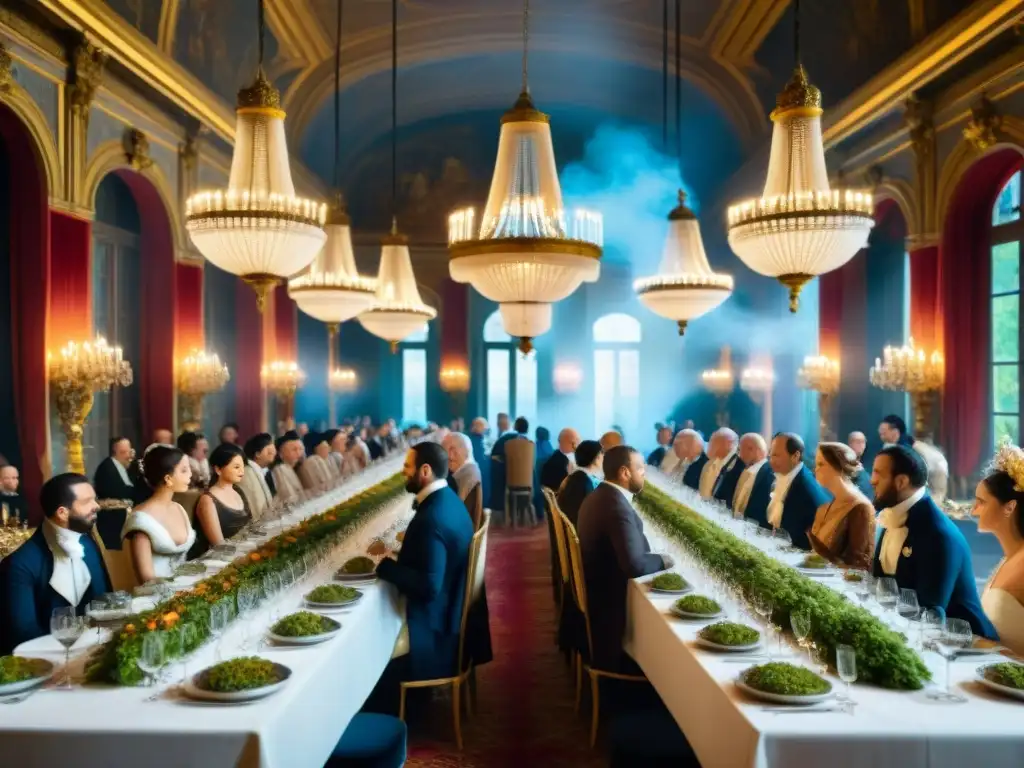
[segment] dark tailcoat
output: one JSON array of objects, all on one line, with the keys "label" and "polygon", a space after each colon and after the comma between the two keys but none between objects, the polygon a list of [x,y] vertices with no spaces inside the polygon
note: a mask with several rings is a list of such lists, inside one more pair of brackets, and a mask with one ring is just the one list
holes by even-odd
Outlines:
[{"label": "dark tailcoat", "polygon": [[770,501],[775,475],[768,462],[764,462],[758,471],[754,479],[750,495],[744,513],[744,517],[755,520],[763,527],[768,527],[767,516],[767,508]]},{"label": "dark tailcoat", "polygon": [[781,527],[789,533],[793,546],[810,552],[811,548],[807,533],[813,524],[818,507],[831,500],[831,495],[818,484],[811,471],[804,465],[793,480],[784,500]]},{"label": "dark tailcoat", "polygon": [[646,463],[651,466],[659,467],[665,456],[667,451],[666,446],[660,446],[654,450],[647,456]]},{"label": "dark tailcoat", "polygon": [[683,477],[683,484],[695,490],[699,490],[699,485],[701,473],[704,467],[707,463],[709,459],[706,453],[702,453],[687,469]]},{"label": "dark tailcoat", "polygon": [[505,452],[505,442],[522,436],[514,431],[501,435],[496,441],[492,447],[489,464],[490,470],[490,502],[488,506],[494,510],[504,510],[505,506],[506,475]]},{"label": "dark tailcoat", "polygon": [[713,489],[713,497],[718,500],[723,501],[731,508],[738,481],[746,467],[738,455],[734,455],[726,466],[720,472]]},{"label": "dark tailcoat", "polygon": [[94,478],[94,485],[98,499],[108,499],[127,500],[134,503],[141,503],[144,499],[144,495],[137,486],[126,484],[117,470],[113,457],[106,457],[97,467]]},{"label": "dark tailcoat", "polygon": [[578,469],[566,479],[564,487],[557,495],[558,504],[560,509],[574,525],[578,524],[579,511],[584,501],[595,489],[591,476],[582,470]]},{"label": "dark tailcoat", "polygon": [[560,451],[556,451],[546,460],[541,469],[540,476],[540,481],[543,486],[548,488],[557,493],[562,483],[568,475],[569,465],[568,457]]}]

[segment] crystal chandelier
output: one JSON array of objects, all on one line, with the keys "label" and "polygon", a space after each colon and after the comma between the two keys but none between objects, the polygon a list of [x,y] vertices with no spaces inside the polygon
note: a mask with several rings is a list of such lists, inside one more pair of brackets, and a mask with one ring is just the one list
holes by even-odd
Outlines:
[{"label": "crystal chandelier", "polygon": [[771,369],[753,366],[745,368],[741,373],[740,382],[740,388],[745,392],[762,394],[771,391],[774,387],[775,377]]},{"label": "crystal chandelier", "polygon": [[520,350],[527,354],[532,348],[532,339],[551,329],[552,304],[572,294],[582,282],[594,282],[599,278],[603,239],[603,222],[600,214],[579,209],[566,216],[556,167],[548,115],[537,110],[530,96],[528,82],[528,53],[529,1],[524,0],[522,90],[513,107],[502,116],[497,159],[486,206],[479,220],[473,207],[456,211],[449,216],[450,275],[455,282],[471,284],[484,297],[499,304],[505,332],[520,339]]},{"label": "crystal chandelier", "polygon": [[470,383],[470,373],[465,363],[460,361],[451,363],[443,366],[439,374],[440,386],[443,391],[450,393],[464,393],[469,391]]},{"label": "crystal chandelier", "polygon": [[869,380],[872,385],[881,389],[914,393],[932,392],[941,388],[944,378],[944,360],[940,352],[934,351],[928,356],[924,350],[916,348],[912,337],[907,345],[900,348],[885,347],[882,358],[876,358],[874,366],[869,370]]},{"label": "crystal chandelier", "polygon": [[701,376],[704,387],[717,396],[722,397],[726,396],[732,392],[734,388],[734,379],[731,371],[724,369],[709,369],[703,371]]},{"label": "crystal chandelier", "polygon": [[276,284],[306,268],[325,244],[325,206],[315,201],[296,197],[291,175],[279,91],[267,80],[263,67],[264,33],[264,0],[259,0],[259,64],[254,84],[238,92],[236,131],[229,185],[226,190],[198,192],[186,201],[185,225],[195,246],[206,259],[219,268],[238,276],[256,290],[258,308],[263,312],[266,298]]},{"label": "crystal chandelier", "polygon": [[198,431],[202,420],[204,398],[209,394],[222,390],[230,379],[228,367],[221,362],[217,354],[209,354],[201,350],[195,350],[177,363],[176,372],[178,399],[181,427],[184,431]]},{"label": "crystal chandelier", "polygon": [[799,0],[794,1],[796,67],[793,76],[778,96],[776,109],[770,114],[774,125],[770,158],[765,186],[760,198],[743,201],[730,207],[728,213],[728,242],[737,256],[756,273],[775,278],[789,289],[790,311],[797,312],[801,288],[814,277],[839,268],[848,261],[864,246],[873,223],[873,202],[871,192],[832,188],[828,181],[821,134],[821,91],[808,82],[799,54]]},{"label": "crystal chandelier", "polygon": [[398,232],[397,219],[397,0],[392,0],[392,128],[391,132],[392,166],[392,231],[382,239],[382,250],[375,296],[368,309],[359,315],[359,322],[367,331],[389,342],[392,352],[396,352],[400,341],[421,329],[428,322],[436,317],[436,310],[424,303],[420,295],[412,267],[407,238]]},{"label": "crystal chandelier", "polygon": [[840,363],[824,355],[805,357],[803,366],[797,371],[798,383],[801,388],[817,392],[826,396],[835,394],[838,390],[840,378]]},{"label": "crystal chandelier", "polygon": [[296,362],[276,361],[263,366],[261,370],[261,382],[263,387],[279,396],[290,396],[305,385],[307,379],[306,375]]}]

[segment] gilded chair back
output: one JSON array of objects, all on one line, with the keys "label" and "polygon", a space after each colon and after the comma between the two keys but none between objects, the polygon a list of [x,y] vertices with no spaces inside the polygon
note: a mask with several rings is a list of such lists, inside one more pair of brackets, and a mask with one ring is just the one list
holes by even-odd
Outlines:
[{"label": "gilded chair back", "polygon": [[560,514],[568,545],[569,558],[571,566],[573,592],[577,606],[584,618],[589,658],[593,659],[593,649],[590,618],[588,608],[586,586],[579,539],[574,525],[564,513]]},{"label": "gilded chair back", "polygon": [[461,675],[463,671],[464,647],[466,639],[467,624],[471,606],[483,583],[483,559],[482,555],[483,547],[489,525],[489,515],[487,520],[472,537],[467,568],[467,582],[464,596],[460,626],[459,649],[457,659],[458,670],[457,675]]},{"label": "gilded chair back", "polygon": [[199,499],[202,495],[204,491],[196,490],[192,490],[173,494],[172,500],[182,506],[186,512],[191,523],[194,525],[194,520],[195,510]]},{"label": "gilded chair back", "polygon": [[567,584],[570,579],[570,567],[568,555],[566,548],[566,536],[563,520],[564,516],[559,507],[556,496],[552,490],[544,486],[543,491],[547,507],[548,518],[551,520],[556,548],[556,553],[560,571],[562,584]]},{"label": "gilded chair back", "polygon": [[134,568],[130,545],[126,543],[120,550],[108,550],[103,541],[94,527],[92,531],[92,536],[100,550],[101,555],[111,583],[112,590],[130,592],[139,584]]},{"label": "gilded chair back", "polygon": [[477,533],[482,533],[481,541],[479,551],[476,562],[474,565],[474,574],[473,589],[471,595],[471,602],[475,603],[482,597],[485,581],[487,546],[491,510],[487,510],[484,517],[480,528]]},{"label": "gilded chair back", "polygon": [[533,485],[535,456],[535,444],[528,439],[516,438],[508,440],[505,444],[506,482],[508,488],[528,488],[532,489]]},{"label": "gilded chair back", "polygon": [[483,521],[483,503],[482,484],[478,483],[469,491],[464,503],[473,523],[474,531],[478,531]]}]

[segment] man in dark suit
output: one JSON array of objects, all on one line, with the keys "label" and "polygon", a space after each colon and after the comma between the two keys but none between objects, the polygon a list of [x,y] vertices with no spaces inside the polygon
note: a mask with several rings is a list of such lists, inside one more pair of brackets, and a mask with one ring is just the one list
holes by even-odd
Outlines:
[{"label": "man in dark suit", "polygon": [[900,588],[915,589],[920,607],[940,609],[947,617],[968,620],[975,635],[997,640],[997,633],[982,609],[977,590],[969,545],[961,532],[933,501],[927,490],[927,467],[920,454],[907,445],[890,445],[883,448],[874,460],[872,476],[875,508],[880,510],[879,527],[883,529],[875,550],[873,573],[875,577],[894,577]]},{"label": "man in dark suit", "polygon": [[658,447],[651,452],[646,459],[646,463],[651,466],[659,467],[670,449],[673,438],[673,433],[671,428],[660,423],[656,425],[656,436]]},{"label": "man in dark suit", "polygon": [[573,429],[565,428],[558,435],[558,450],[551,455],[544,464],[541,470],[540,477],[541,485],[548,488],[557,493],[570,473],[575,467],[575,452],[580,442],[579,434]]},{"label": "man in dark suit", "polygon": [[732,446],[731,451],[725,458],[713,487],[713,498],[724,502],[731,509],[739,478],[747,467],[738,451],[738,436],[730,430],[731,438],[735,441]]},{"label": "man in dark suit", "polygon": [[772,486],[774,482],[774,473],[768,460],[768,447],[763,437],[756,433],[747,433],[741,437],[738,451],[740,458],[746,465],[738,480],[731,504],[735,516],[753,519],[767,527],[767,507],[770,500]]},{"label": "man in dark suit", "polygon": [[393,584],[406,599],[406,618],[409,646],[407,655],[393,660],[382,677],[371,699],[377,699],[378,709],[393,710],[397,697],[397,684],[402,680],[421,680],[452,676],[459,668],[457,656],[470,546],[473,535],[473,525],[460,498],[447,487],[448,459],[445,449],[436,442],[421,442],[409,449],[403,468],[407,491],[415,495],[415,514],[405,533],[398,559],[386,558],[376,567],[379,579]]},{"label": "man in dark suit", "polygon": [[109,580],[98,548],[89,534],[95,524],[98,508],[96,494],[86,477],[72,473],[56,475],[43,485],[40,502],[45,516],[43,522],[30,539],[0,563],[0,655],[10,654],[18,644],[49,634],[50,615],[57,608],[74,606],[77,615],[82,615],[89,602],[110,591]]},{"label": "man in dark suit", "polygon": [[626,593],[627,581],[671,567],[674,563],[669,556],[652,553],[643,531],[643,523],[630,502],[632,497],[643,489],[645,478],[645,458],[629,445],[614,446],[605,453],[603,464],[605,479],[584,501],[579,512],[578,533],[586,583],[593,647],[593,665],[601,670],[638,674],[638,666],[623,650],[622,643],[626,620]]},{"label": "man in dark suit", "polygon": [[782,528],[788,532],[795,547],[805,550],[811,550],[807,532],[813,524],[817,508],[829,500],[830,496],[817,482],[812,473],[803,462],[805,449],[802,439],[794,433],[777,433],[772,440],[769,457],[769,461],[775,474],[775,485],[766,513],[768,527]]},{"label": "man in dark suit", "polygon": [[[699,433],[695,432],[691,438],[693,446],[694,446],[688,457],[689,463],[683,475],[683,484],[694,490],[699,490],[700,479],[704,468],[710,459],[704,449],[704,442]],[[698,450],[699,454],[694,455]]]},{"label": "man in dark suit", "polygon": [[126,500],[135,504],[145,500],[146,494],[142,493],[129,476],[128,469],[133,457],[132,445],[127,437],[115,437],[110,440],[108,457],[101,461],[97,468],[94,478],[95,491],[98,499]]},{"label": "man in dark suit", "polygon": [[853,431],[848,435],[847,444],[856,453],[858,461],[862,464],[861,470],[854,475],[852,479],[854,483],[863,494],[869,499],[873,499],[874,491],[871,482],[871,465],[866,456],[867,440],[863,432]]}]

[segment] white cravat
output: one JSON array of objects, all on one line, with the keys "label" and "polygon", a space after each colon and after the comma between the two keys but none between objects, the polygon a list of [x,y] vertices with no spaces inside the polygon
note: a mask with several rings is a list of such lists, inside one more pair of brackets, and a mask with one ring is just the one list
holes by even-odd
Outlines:
[{"label": "white cravat", "polygon": [[802,469],[804,465],[798,464],[795,468],[785,475],[776,474],[775,487],[771,497],[767,512],[767,519],[770,525],[775,528],[780,527],[782,520],[785,500],[792,482]]},{"label": "white cravat", "polygon": [[746,468],[739,478],[733,504],[734,514],[739,517],[742,517],[748,504],[756,476],[767,459],[763,459]]},{"label": "white cravat", "polygon": [[59,594],[73,607],[77,607],[91,583],[91,574],[84,560],[85,551],[81,539],[81,534],[53,524],[48,518],[43,521],[43,531],[44,537],[54,557],[53,571],[49,584]]},{"label": "white cravat", "polygon": [[882,538],[879,553],[879,561],[883,572],[890,576],[896,573],[898,561],[902,551],[904,543],[909,533],[906,523],[909,510],[923,498],[927,489],[922,487],[909,497],[893,507],[884,509],[879,516],[878,524],[883,530]]},{"label": "white cravat", "polygon": [[130,487],[134,487],[125,467],[121,462],[115,459],[111,459],[114,465],[123,482]]},{"label": "white cravat", "polygon": [[723,460],[717,458],[707,462],[702,470],[699,482],[699,491],[702,498],[709,499],[713,493],[713,489],[719,473],[723,465]]},{"label": "white cravat", "polygon": [[659,468],[664,474],[671,474],[678,465],[681,460],[671,449],[668,449],[665,454],[660,463]]}]

